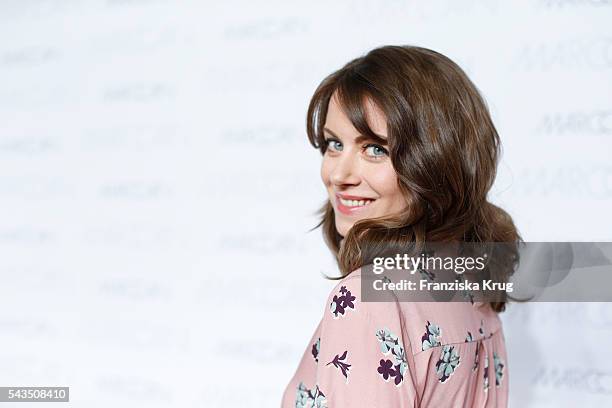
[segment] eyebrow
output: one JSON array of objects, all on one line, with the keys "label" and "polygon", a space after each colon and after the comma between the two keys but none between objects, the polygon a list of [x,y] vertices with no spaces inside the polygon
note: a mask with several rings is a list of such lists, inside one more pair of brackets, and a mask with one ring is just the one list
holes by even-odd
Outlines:
[{"label": "eyebrow", "polygon": [[[374,136],[369,136],[360,134],[360,135],[355,138],[355,142],[360,143],[369,140],[373,140],[385,145],[388,143],[386,137],[384,137],[380,135],[374,134]],[[333,131],[326,127],[324,127],[324,131],[326,131],[336,138],[340,139]]]}]

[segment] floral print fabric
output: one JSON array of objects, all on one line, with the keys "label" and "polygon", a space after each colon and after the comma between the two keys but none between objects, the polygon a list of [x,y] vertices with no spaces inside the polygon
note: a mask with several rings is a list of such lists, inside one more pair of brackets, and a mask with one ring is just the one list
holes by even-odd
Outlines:
[{"label": "floral print fabric", "polygon": [[282,399],[282,408],[293,407],[307,408],[380,407],[506,407],[508,395],[508,370],[505,344],[500,318],[487,304],[464,302],[447,303],[441,302],[360,302],[360,271],[357,270],[340,281],[329,295],[324,314],[305,351],[295,374],[287,386]]}]

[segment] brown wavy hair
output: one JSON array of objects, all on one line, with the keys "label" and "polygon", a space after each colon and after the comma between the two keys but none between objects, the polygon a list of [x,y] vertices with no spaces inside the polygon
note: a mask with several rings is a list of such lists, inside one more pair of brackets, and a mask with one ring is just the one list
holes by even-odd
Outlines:
[{"label": "brown wavy hair", "polygon": [[[343,239],[336,228],[333,207],[328,199],[317,213],[322,219],[313,229],[322,227],[325,242],[335,256],[342,276],[328,279],[340,279],[363,265],[377,253],[383,253],[390,245],[397,247],[412,243],[461,241],[468,242],[498,242],[517,243],[522,240],[509,213],[487,201],[487,194],[495,179],[498,160],[501,154],[500,138],[493,123],[486,103],[478,90],[461,68],[447,57],[433,50],[414,46],[383,46],[351,61],[325,78],[317,88],[312,97],[307,111],[307,133],[310,143],[324,154],[326,149],[323,132],[329,101],[335,91],[346,115],[361,134],[377,139],[367,123],[364,101],[370,98],[384,113],[387,125],[390,159],[398,176],[399,188],[409,204],[401,214],[382,218],[363,219],[355,223]],[[495,268],[497,281],[507,281],[516,261],[516,253],[513,249],[503,268]],[[505,311],[506,297],[502,301],[489,302],[496,312]],[[363,258],[367,251],[369,258]]]}]

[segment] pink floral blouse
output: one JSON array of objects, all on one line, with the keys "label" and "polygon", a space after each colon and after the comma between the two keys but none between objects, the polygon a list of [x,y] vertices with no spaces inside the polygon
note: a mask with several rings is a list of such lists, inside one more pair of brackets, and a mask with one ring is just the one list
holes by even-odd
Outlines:
[{"label": "pink floral blouse", "polygon": [[360,270],[356,270],[340,281],[329,296],[323,316],[308,345],[295,374],[286,388],[282,400],[282,408],[338,408],[357,407],[378,408],[401,407],[508,407],[508,372],[505,342],[500,319],[488,304],[479,308],[480,303],[454,302],[360,302]]}]

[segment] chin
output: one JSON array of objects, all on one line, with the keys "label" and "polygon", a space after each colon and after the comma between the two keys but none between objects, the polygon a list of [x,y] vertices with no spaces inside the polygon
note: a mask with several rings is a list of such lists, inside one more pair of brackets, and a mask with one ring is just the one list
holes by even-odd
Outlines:
[{"label": "chin", "polygon": [[344,238],[348,233],[350,230],[352,226],[353,225],[347,225],[342,223],[342,224],[337,222],[336,225],[336,229],[340,235]]}]

